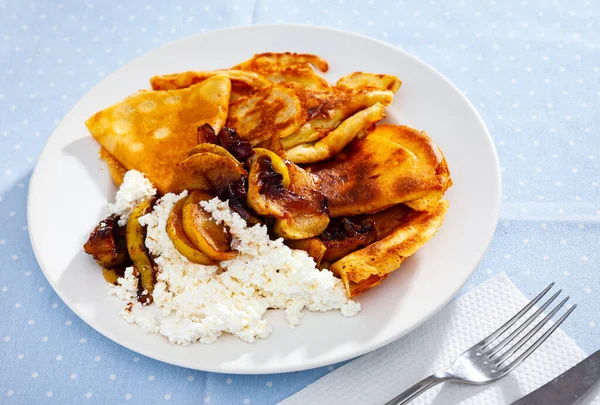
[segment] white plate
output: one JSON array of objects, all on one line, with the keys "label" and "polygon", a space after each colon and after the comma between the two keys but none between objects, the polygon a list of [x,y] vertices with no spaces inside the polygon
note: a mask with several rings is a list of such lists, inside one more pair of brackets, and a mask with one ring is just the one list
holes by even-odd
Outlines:
[{"label": "white plate", "polygon": [[[473,272],[488,247],[495,229],[501,201],[501,182],[497,156],[490,136],[478,113],[458,89],[440,74],[414,57],[387,44],[357,35],[328,29],[299,26],[278,25],[241,27],[205,33],[169,44],[138,58],[111,75],[85,95],[65,117],[49,139],[40,157],[30,183],[28,206],[29,231],[35,254],[48,281],[67,305],[88,324],[113,341],[142,354],[168,363],[201,370],[232,373],[269,373],[295,371],[331,364],[369,352],[395,340],[420,324],[446,304],[459,290]],[[381,285],[358,298],[364,310],[355,318],[344,318],[338,312],[307,313],[299,327],[292,331],[287,326],[281,311],[271,311],[267,316],[275,328],[270,338],[250,344],[228,335],[211,345],[196,344],[186,347],[172,345],[162,336],[143,333],[139,327],[128,324],[117,315],[124,303],[106,294],[107,286],[97,265],[82,251],[82,246],[95,224],[106,215],[105,201],[114,199],[115,189],[103,162],[98,159],[99,146],[83,124],[89,116],[140,89],[149,88],[148,80],[152,75],[197,69],[207,70],[232,66],[258,52],[291,51],[318,54],[330,62],[331,71],[325,76],[332,81],[355,70],[394,74],[401,78],[403,84],[387,111],[388,121],[426,130],[445,153],[454,183],[447,195],[451,206],[441,230],[422,250],[408,260]]]}]

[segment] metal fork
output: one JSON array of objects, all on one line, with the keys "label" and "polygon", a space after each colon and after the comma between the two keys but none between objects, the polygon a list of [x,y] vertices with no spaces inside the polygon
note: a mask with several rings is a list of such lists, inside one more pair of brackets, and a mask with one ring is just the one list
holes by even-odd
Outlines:
[{"label": "metal fork", "polygon": [[514,340],[555,300],[562,291],[560,290],[547,300],[538,310],[507,336],[499,340],[500,336],[514,325],[555,285],[554,281],[541,292],[512,318],[490,335],[460,355],[448,369],[429,376],[416,384],[390,401],[385,405],[404,405],[426,390],[441,382],[450,381],[479,385],[483,385],[497,380],[505,376],[517,367],[541,345],[561,324],[571,313],[576,308],[576,304],[570,308],[545,332],[526,350],[513,360],[509,360],[519,349],[532,340],[535,334],[561,309],[568,300],[569,296],[565,298],[549,313],[544,318],[513,345],[508,345]]}]

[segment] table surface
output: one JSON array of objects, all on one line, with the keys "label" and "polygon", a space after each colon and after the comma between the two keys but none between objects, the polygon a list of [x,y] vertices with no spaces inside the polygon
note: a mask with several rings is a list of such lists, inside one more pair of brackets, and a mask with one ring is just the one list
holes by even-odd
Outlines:
[{"label": "table surface", "polygon": [[273,23],[302,23],[350,30],[389,42],[421,58],[452,80],[479,109],[493,136],[499,154],[503,177],[503,207],[496,235],[487,254],[463,292],[503,270],[529,296],[554,279],[580,305],[563,327],[588,354],[600,347],[600,191],[599,186],[600,128],[600,8],[597,2],[577,0],[493,1],[293,1],[289,0],[225,1],[104,1],[102,6],[86,0],[55,2],[0,0],[0,268],[0,365],[0,403],[152,403],[271,404],[281,400],[334,369],[335,365],[303,372],[258,376],[239,376],[199,372],[159,363],[123,348],[95,332],[66,307],[48,285],[31,251],[26,224],[26,201],[29,178],[45,141],[64,114],[96,83],[128,61],[164,43],[211,29],[248,24]]}]

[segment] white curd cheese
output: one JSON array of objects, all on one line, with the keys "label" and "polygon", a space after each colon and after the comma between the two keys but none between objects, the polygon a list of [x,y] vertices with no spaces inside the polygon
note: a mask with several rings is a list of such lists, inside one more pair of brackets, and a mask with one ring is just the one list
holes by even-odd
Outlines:
[{"label": "white curd cheese", "polygon": [[156,190],[151,183],[141,172],[134,170],[130,170],[124,174],[123,182],[116,195],[116,200],[114,204],[107,204],[109,213],[119,216],[118,225],[125,226],[132,210],[142,201],[156,194]]},{"label": "white curd cheese", "polygon": [[342,282],[327,270],[319,270],[305,251],[291,249],[283,244],[283,239],[270,240],[265,226],[259,225],[248,227],[245,221],[230,209],[227,203],[216,199],[200,203],[204,210],[210,213],[216,222],[226,224],[232,237],[232,246],[239,254],[232,260],[221,262],[219,267],[191,263],[177,251],[166,233],[166,224],[170,211],[178,200],[187,196],[187,191],[177,195],[168,193],[158,201],[152,212],[140,218],[140,224],[147,226],[146,245],[158,268],[157,281],[153,294],[153,304],[145,307],[134,301],[134,296],[129,294],[133,287],[129,279],[133,273],[127,272],[125,278],[119,279],[119,286],[111,287],[112,294],[129,302],[120,314],[129,322],[139,324],[145,331],[163,334],[173,343],[185,345],[195,342],[212,343],[223,333],[230,333],[247,342],[268,337],[273,329],[264,316],[268,309],[284,309],[289,326],[293,328],[299,324],[305,307],[311,311],[325,311],[339,309],[344,316],[355,316],[360,310],[360,304],[347,299]]}]

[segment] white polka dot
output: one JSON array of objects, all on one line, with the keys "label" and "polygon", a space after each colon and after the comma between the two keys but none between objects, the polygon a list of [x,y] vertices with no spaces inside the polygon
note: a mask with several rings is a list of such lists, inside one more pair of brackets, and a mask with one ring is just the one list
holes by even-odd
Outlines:
[{"label": "white polka dot", "polygon": [[5,336],[4,338],[4,342],[9,342],[11,339],[11,337],[9,336]]},{"label": "white polka dot", "polygon": [[529,242],[529,240],[527,239],[523,239],[523,241],[521,241],[525,244],[528,244]]},{"label": "white polka dot", "polygon": [[506,259],[510,259],[511,257],[511,255],[509,254],[505,254],[504,257]]},{"label": "white polka dot", "polygon": [[114,381],[115,379],[116,381],[116,376],[115,374],[111,374],[109,377],[109,379]]},{"label": "white polka dot", "polygon": [[65,323],[66,326],[70,326],[72,325],[72,321],[71,320],[67,320]]},{"label": "white polka dot", "polygon": [[101,357],[99,356],[95,356],[94,360],[97,362],[101,360]]},{"label": "white polka dot", "polygon": [[165,400],[170,400],[171,396],[171,394],[165,394],[164,397]]},{"label": "white polka dot", "polygon": [[61,361],[63,358],[63,356],[61,355],[57,355],[56,358],[57,361]]},{"label": "white polka dot", "polygon": [[77,374],[73,373],[74,374],[71,374],[70,378],[73,379],[77,379]]},{"label": "white polka dot", "polygon": [[46,342],[48,341],[48,337],[46,336],[45,336],[41,338],[41,341],[45,343]]},{"label": "white polka dot", "polygon": [[585,286],[584,291],[589,294],[590,292],[591,294],[591,289],[590,287],[586,287]]},{"label": "white polka dot", "polygon": [[37,378],[39,374],[37,372],[33,372],[31,375],[31,377],[35,379],[36,378]]},{"label": "white polka dot", "polygon": [[133,396],[129,393],[128,392],[125,396],[125,397],[126,400],[130,400],[132,397]]},{"label": "white polka dot", "polygon": [[231,378],[227,378],[226,380],[226,384],[232,384],[232,379]]},{"label": "white polka dot", "polygon": [[28,325],[34,325],[35,323],[36,322],[32,319],[27,321]]},{"label": "white polka dot", "polygon": [[593,321],[589,321],[588,324],[588,325],[590,328],[594,328],[596,325],[597,324]]},{"label": "white polka dot", "polygon": [[25,276],[31,276],[31,271],[27,271],[23,274],[25,274]]},{"label": "white polka dot", "polygon": [[133,362],[137,362],[135,363],[139,362],[139,357],[134,357],[133,360]]},{"label": "white polka dot", "polygon": [[273,385],[272,381],[267,381],[266,384],[267,387],[272,387]]},{"label": "white polka dot", "polygon": [[15,254],[11,256],[11,259],[14,261],[18,260],[18,255]]},{"label": "white polka dot", "polygon": [[87,343],[87,339],[85,338],[81,338],[79,341],[80,344],[83,344]]},{"label": "white polka dot", "polygon": [[571,274],[567,271],[564,271],[563,274],[564,276],[568,276]]},{"label": "white polka dot", "polygon": [[53,396],[53,392],[52,391],[48,391],[46,394],[47,397],[51,397]]},{"label": "white polka dot", "polygon": [[211,397],[210,396],[206,396],[204,399],[204,403],[206,404],[210,403],[211,399]]},{"label": "white polka dot", "polygon": [[12,396],[14,395],[14,391],[12,390],[8,390],[7,392],[7,396]]},{"label": "white polka dot", "polygon": [[8,291],[8,287],[7,286],[3,286],[2,288],[2,292],[4,292]]},{"label": "white polka dot", "polygon": [[588,256],[585,255],[581,257],[581,260],[585,262],[589,261],[588,260]]},{"label": "white polka dot", "polygon": [[152,375],[148,377],[148,381],[153,381],[155,380],[155,376]]},{"label": "white polka dot", "polygon": [[92,393],[91,392],[87,392],[85,395],[85,397],[89,399],[90,398],[92,397]]},{"label": "white polka dot", "polygon": [[543,255],[543,259],[546,260],[550,259],[549,258],[549,256],[547,255]]},{"label": "white polka dot", "polygon": [[194,379],[195,378],[191,375],[187,377],[187,381],[192,382]]},{"label": "white polka dot", "polygon": [[250,404],[251,401],[249,400],[251,399],[245,398],[244,397],[243,403],[246,405]]},{"label": "white polka dot", "polygon": [[563,239],[558,242],[562,245],[566,245],[567,243],[568,242],[564,239]]},{"label": "white polka dot", "polygon": [[39,294],[40,293],[44,292],[45,289],[42,287],[41,286],[38,290]]},{"label": "white polka dot", "polygon": [[23,353],[19,353],[17,357],[20,361],[21,360],[24,358],[24,354]]},{"label": "white polka dot", "polygon": [[22,306],[21,303],[16,303],[15,306],[15,308],[20,308]]}]

